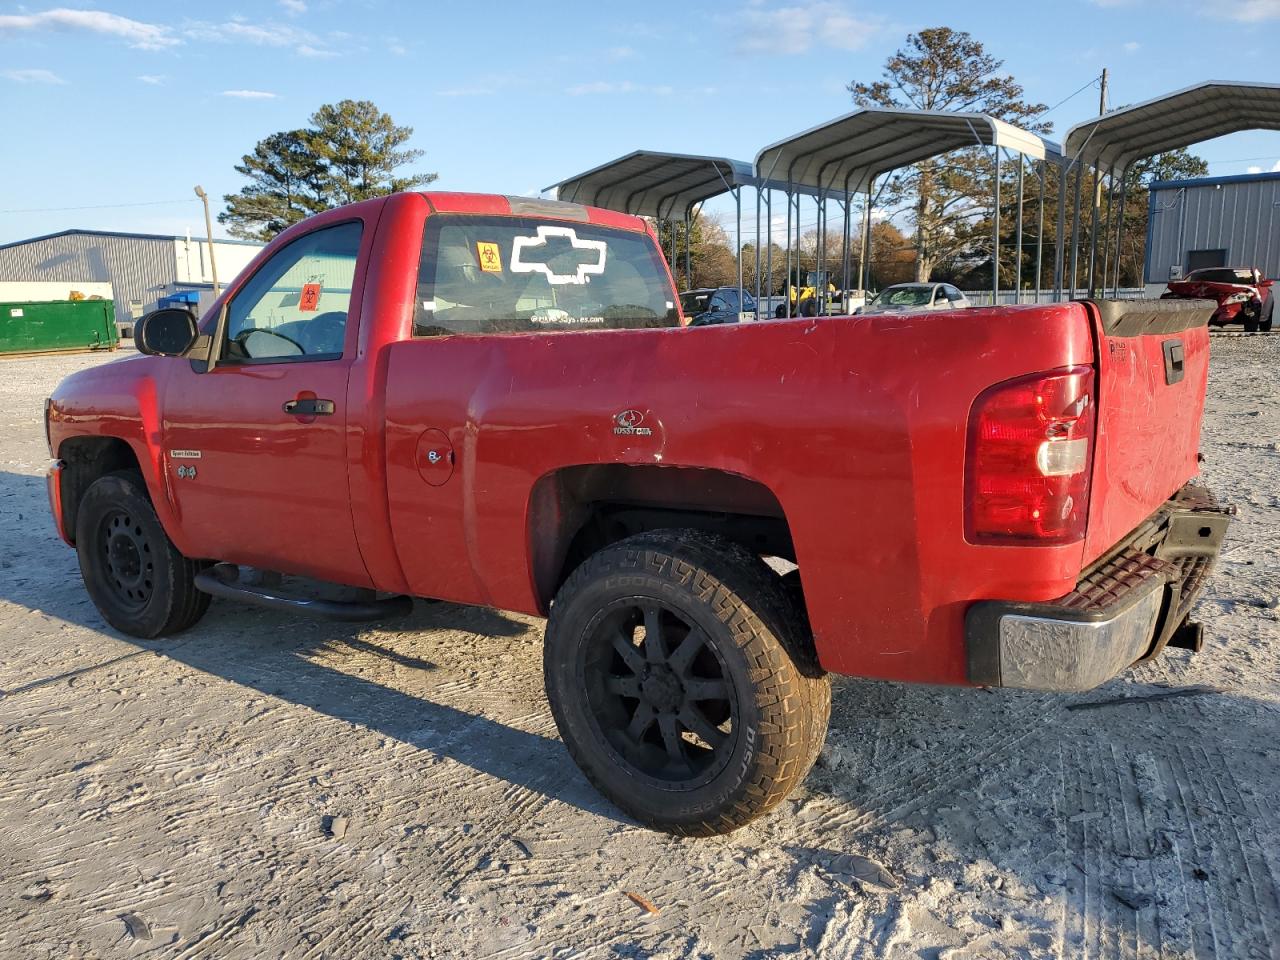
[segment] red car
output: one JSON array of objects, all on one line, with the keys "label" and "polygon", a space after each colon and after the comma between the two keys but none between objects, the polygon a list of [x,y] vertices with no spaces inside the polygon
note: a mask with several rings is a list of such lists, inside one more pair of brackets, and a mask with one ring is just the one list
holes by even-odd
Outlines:
[{"label": "red car", "polygon": [[[267,246],[198,324],[183,310],[161,310],[142,319],[136,337],[142,356],[85,370],[65,379],[47,404],[50,502],[59,534],[78,551],[85,587],[109,625],[149,638],[193,627],[214,595],[352,620],[403,614],[418,596],[549,616],[543,653],[548,700],[567,748],[591,781],[640,822],[687,835],[732,831],[777,804],[810,769],[824,738],[831,702],[828,672],[927,683],[1075,690],[1090,688],[1169,645],[1199,648],[1202,635],[1188,615],[1219,550],[1229,517],[1194,478],[1208,366],[1207,308],[1173,301],[1078,303],[687,327],[651,225],[638,218],[572,204],[484,195],[409,192],[329,211],[288,229]],[[241,572],[247,567],[364,588],[363,599],[323,600]]]},{"label": "red car", "polygon": [[1234,267],[1219,267],[1194,270],[1183,279],[1169,282],[1163,299],[1205,299],[1214,301],[1219,305],[1209,321],[1211,325],[1225,325],[1229,323],[1241,323],[1248,332],[1271,331],[1274,311],[1273,280],[1264,279],[1256,268]]}]

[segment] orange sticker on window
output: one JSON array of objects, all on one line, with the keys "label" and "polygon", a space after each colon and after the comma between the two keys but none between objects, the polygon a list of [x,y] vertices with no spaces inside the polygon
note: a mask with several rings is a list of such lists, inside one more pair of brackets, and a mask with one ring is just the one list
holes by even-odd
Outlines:
[{"label": "orange sticker on window", "polygon": [[478,260],[482,271],[487,272],[502,272],[502,265],[499,244],[490,242],[476,242]]},{"label": "orange sticker on window", "polygon": [[321,283],[306,283],[302,287],[298,309],[302,312],[313,312],[317,310],[322,288]]}]

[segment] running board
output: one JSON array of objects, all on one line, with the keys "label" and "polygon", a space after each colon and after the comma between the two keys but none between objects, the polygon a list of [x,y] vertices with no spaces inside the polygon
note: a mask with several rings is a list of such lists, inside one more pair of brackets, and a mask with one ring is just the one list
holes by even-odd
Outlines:
[{"label": "running board", "polygon": [[362,622],[400,618],[408,615],[413,607],[413,599],[406,595],[398,595],[379,600],[359,601],[343,601],[298,597],[262,585],[250,585],[239,581],[239,566],[229,563],[218,563],[196,575],[194,582],[196,588],[215,597],[245,602],[280,611],[300,613],[325,619],[347,622]]}]

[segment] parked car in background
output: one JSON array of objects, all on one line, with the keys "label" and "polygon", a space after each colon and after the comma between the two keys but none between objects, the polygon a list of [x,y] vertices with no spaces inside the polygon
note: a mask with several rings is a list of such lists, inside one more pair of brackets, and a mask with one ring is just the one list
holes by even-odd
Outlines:
[{"label": "parked car in background", "polygon": [[856,315],[927,310],[944,310],[970,307],[971,303],[962,292],[952,285],[944,283],[902,283],[887,287],[864,306],[855,311]]},{"label": "parked car in background", "polygon": [[1161,299],[1205,299],[1215,301],[1219,306],[1210,319],[1209,324],[1222,326],[1231,323],[1241,323],[1248,332],[1272,330],[1274,308],[1273,280],[1265,279],[1256,267],[1212,267],[1192,271],[1183,279],[1169,282]]},{"label": "parked car in background", "polygon": [[744,289],[740,305],[738,300],[739,291],[737,287],[719,287],[715,288],[701,288],[680,293],[681,311],[688,321],[688,326],[702,326],[738,322],[748,313],[753,320],[756,308],[755,299]]}]

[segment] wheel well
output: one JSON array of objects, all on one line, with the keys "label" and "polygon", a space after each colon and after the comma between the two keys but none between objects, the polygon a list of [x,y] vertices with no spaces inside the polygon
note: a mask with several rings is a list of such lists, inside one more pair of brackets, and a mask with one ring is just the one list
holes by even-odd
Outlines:
[{"label": "wheel well", "polygon": [[779,501],[767,487],[753,480],[721,470],[652,465],[603,464],[565,468],[542,478],[536,485],[530,502],[528,534],[533,575],[540,605],[544,611],[564,581],[583,560],[604,547],[638,533],[669,528],[695,529],[725,536],[757,554],[796,560],[790,529]]},{"label": "wheel well", "polygon": [[62,511],[67,535],[74,541],[78,508],[85,492],[94,481],[107,474],[129,470],[141,472],[139,462],[132,448],[122,439],[110,437],[78,437],[64,441],[58,451],[64,467],[61,489]]}]

